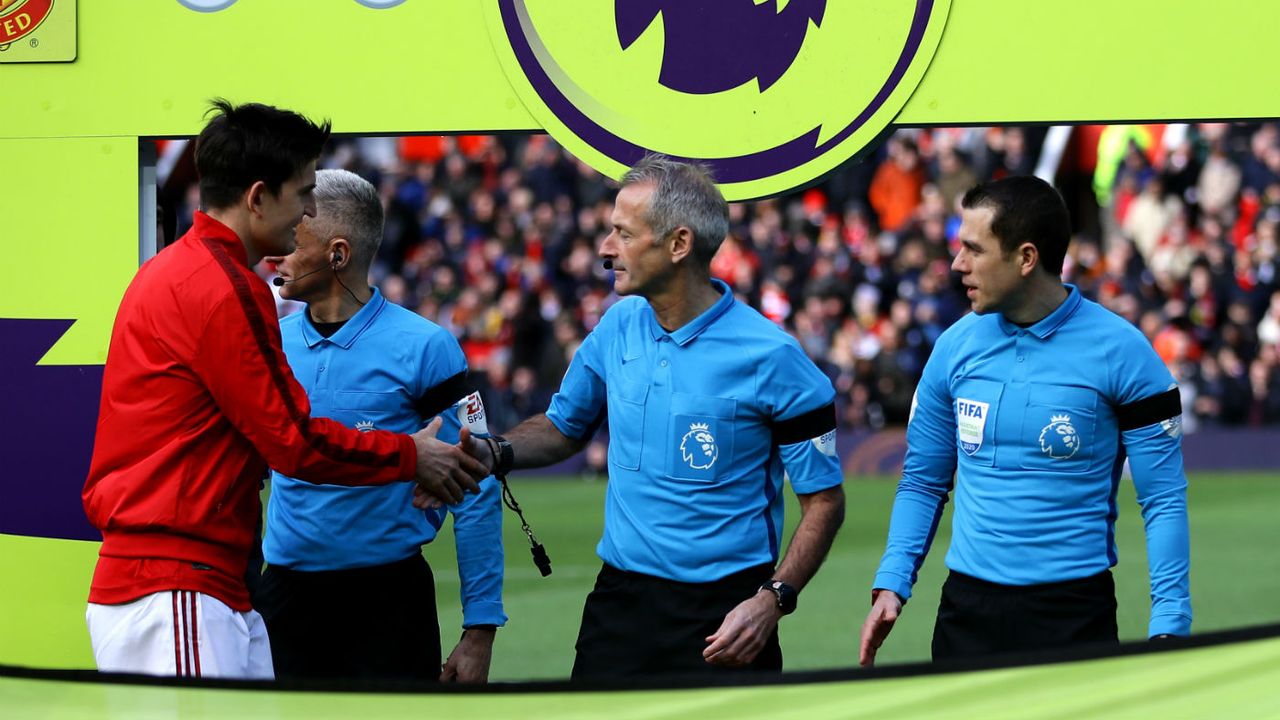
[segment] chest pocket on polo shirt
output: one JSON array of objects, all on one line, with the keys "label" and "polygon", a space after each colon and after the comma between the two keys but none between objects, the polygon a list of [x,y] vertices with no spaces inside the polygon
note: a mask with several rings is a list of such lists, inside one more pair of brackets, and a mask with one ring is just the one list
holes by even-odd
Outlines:
[{"label": "chest pocket on polo shirt", "polygon": [[954,390],[954,408],[957,431],[956,439],[959,462],[987,466],[994,466],[997,443],[996,433],[1000,402],[1004,388],[1003,383],[969,378],[959,380]]},{"label": "chest pocket on polo shirt", "polygon": [[1080,473],[1089,471],[1094,455],[1098,394],[1089,388],[1067,386],[1033,385],[1023,415],[1021,465],[1023,469],[1044,470],[1066,473]]},{"label": "chest pocket on polo shirt", "polygon": [[332,404],[334,411],[332,418],[350,427],[364,431],[377,429],[382,430],[388,429],[391,422],[403,409],[405,398],[401,393],[394,391],[383,392],[363,391],[335,391],[332,397]]},{"label": "chest pocket on polo shirt", "polygon": [[610,381],[607,388],[608,421],[609,433],[608,458],[610,463],[622,469],[634,470],[640,467],[643,440],[646,402],[649,389],[648,385],[617,378]]},{"label": "chest pocket on polo shirt", "polygon": [[680,393],[673,393],[671,397],[671,417],[669,422],[667,452],[667,475],[674,479],[711,484],[726,475],[734,457],[734,417],[736,409],[736,399]]}]

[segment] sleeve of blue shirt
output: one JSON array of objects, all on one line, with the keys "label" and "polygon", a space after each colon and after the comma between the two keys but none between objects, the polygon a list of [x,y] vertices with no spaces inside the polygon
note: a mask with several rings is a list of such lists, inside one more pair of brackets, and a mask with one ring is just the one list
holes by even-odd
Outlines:
[{"label": "sleeve of blue shirt", "polygon": [[504,551],[502,541],[502,521],[499,483],[492,475],[480,482],[481,492],[467,497],[460,504],[448,506],[452,515],[461,589],[461,601],[463,613],[463,627],[478,625],[504,625],[507,619],[502,601]]},{"label": "sleeve of blue shirt", "polygon": [[932,353],[917,387],[907,431],[907,452],[891,515],[886,549],[873,582],[873,588],[892,590],[904,600],[909,598],[920,567],[929,549],[953,484],[956,467],[956,426],[950,389],[947,338],[944,334]]},{"label": "sleeve of blue shirt", "polygon": [[[1189,531],[1186,498],[1187,486],[1181,448],[1181,421],[1180,417],[1125,431],[1121,437],[1129,462],[1145,527],[1151,591],[1150,637],[1161,634],[1189,635],[1192,619],[1189,585]],[[1174,386],[1173,377],[1147,342],[1135,330],[1128,343],[1120,347],[1112,358],[1115,403],[1124,405],[1162,393]]]},{"label": "sleeve of blue shirt", "polygon": [[[824,407],[834,401],[835,392],[828,378],[823,374],[794,342],[787,342],[780,351],[771,352],[762,361],[757,394],[769,399],[775,421],[785,421]],[[799,442],[779,446],[779,453],[789,481],[797,495],[811,494],[840,485],[844,480],[837,454],[835,453],[834,430]]]},{"label": "sleeve of blue shirt", "polygon": [[[500,493],[496,479],[490,475],[480,483],[481,492],[466,496],[462,502],[447,506],[452,516],[461,593],[464,627],[475,625],[503,625],[506,621],[502,597],[504,574],[504,557]],[[441,366],[448,369],[436,378],[436,382],[465,368],[465,357],[455,339],[446,333],[440,333],[448,348],[436,348]],[[443,422],[436,438],[449,443],[457,443],[461,427],[456,404],[440,414]],[[423,391],[433,383],[424,383]]]},{"label": "sleeve of blue shirt", "polygon": [[603,362],[604,337],[611,334],[608,328],[612,315],[607,312],[597,328],[588,334],[576,352],[558,390],[550,401],[546,416],[564,436],[575,439],[583,439],[595,429],[607,401],[607,392]]}]

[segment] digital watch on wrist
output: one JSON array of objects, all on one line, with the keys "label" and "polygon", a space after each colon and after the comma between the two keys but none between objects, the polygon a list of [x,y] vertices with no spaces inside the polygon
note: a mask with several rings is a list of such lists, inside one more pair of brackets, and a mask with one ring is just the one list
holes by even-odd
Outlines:
[{"label": "digital watch on wrist", "polygon": [[775,596],[778,607],[783,615],[788,615],[795,611],[798,599],[798,592],[795,588],[784,582],[775,579],[771,579],[760,586],[760,590],[768,590]]},{"label": "digital watch on wrist", "polygon": [[497,451],[496,465],[493,469],[493,474],[504,476],[511,470],[514,462],[514,453],[513,448],[510,442],[500,435],[494,435],[490,437],[496,443]]}]

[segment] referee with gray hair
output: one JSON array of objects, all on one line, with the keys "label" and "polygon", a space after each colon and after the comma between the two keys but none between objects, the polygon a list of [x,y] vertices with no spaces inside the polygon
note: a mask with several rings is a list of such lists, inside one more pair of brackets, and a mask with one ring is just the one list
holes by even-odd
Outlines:
[{"label": "referee with gray hair", "polygon": [[[621,300],[611,307],[580,347],[547,413],[527,420],[502,437],[472,442],[473,456],[496,465],[496,472],[551,464],[580,450],[607,417],[609,426],[608,481],[603,535],[596,549],[604,564],[584,607],[572,676],[576,679],[782,669],[777,622],[797,607],[797,596],[820,566],[844,517],[843,477],[835,451],[834,389],[791,336],[734,297],[728,285],[710,276],[709,265],[727,232],[728,205],[703,167],[650,155],[625,174],[612,213],[612,231],[598,249]],[[798,496],[802,515],[785,555],[781,552],[785,476]]]}]

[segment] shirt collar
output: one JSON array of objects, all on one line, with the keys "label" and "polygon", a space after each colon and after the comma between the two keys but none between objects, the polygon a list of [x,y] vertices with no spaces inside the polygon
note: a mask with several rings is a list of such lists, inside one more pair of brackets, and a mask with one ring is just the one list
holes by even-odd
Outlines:
[{"label": "shirt collar", "polygon": [[190,232],[200,239],[219,243],[241,264],[248,267],[248,260],[247,251],[242,240],[231,228],[201,211],[197,210],[194,214],[192,227]]},{"label": "shirt collar", "polygon": [[377,288],[373,288],[371,299],[335,333],[327,339],[318,332],[310,320],[309,316],[305,317],[302,326],[302,336],[305,343],[309,348],[313,348],[322,341],[326,340],[345,349],[349,349],[370,325],[380,312],[386,303],[385,299]]},{"label": "shirt collar", "polygon": [[660,340],[663,336],[668,337],[677,344],[682,346],[686,345],[700,335],[731,307],[735,301],[734,297],[727,284],[720,280],[713,278],[710,283],[721,293],[721,297],[709,308],[692,320],[676,330],[669,333],[660,325],[650,305],[648,309],[648,314],[651,333],[654,340]]},{"label": "shirt collar", "polygon": [[1026,328],[1022,328],[1006,319],[1003,314],[998,315],[1000,326],[1006,335],[1013,335],[1019,331],[1024,330],[1042,340],[1046,339],[1050,336],[1077,312],[1082,302],[1082,297],[1076,286],[1064,283],[1063,286],[1068,292],[1066,299],[1051,313],[1034,324]]}]

